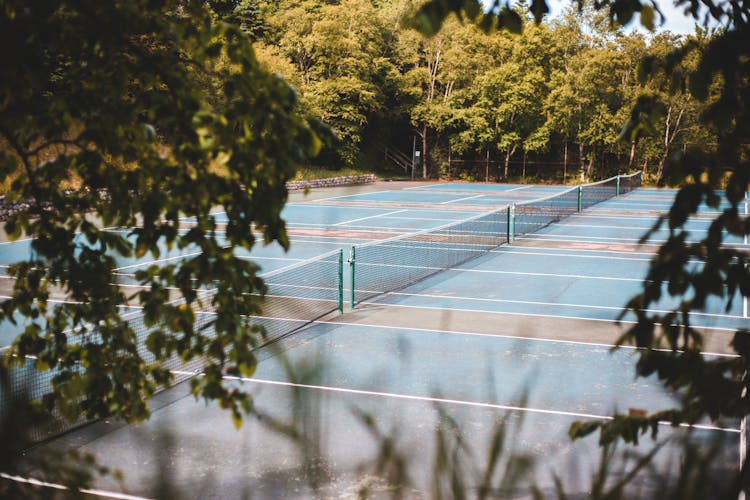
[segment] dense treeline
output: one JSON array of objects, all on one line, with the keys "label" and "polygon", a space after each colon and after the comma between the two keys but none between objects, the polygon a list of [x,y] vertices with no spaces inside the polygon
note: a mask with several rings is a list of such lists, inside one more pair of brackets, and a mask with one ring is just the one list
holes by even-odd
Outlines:
[{"label": "dense treeline", "polygon": [[[664,55],[681,45],[705,46],[710,35],[702,31],[685,38],[666,32],[650,35],[612,28],[605,13],[571,11],[559,20],[538,26],[527,16],[521,35],[504,30],[487,34],[473,24],[450,19],[436,36],[427,40],[404,23],[419,2],[412,0],[243,0],[225,15],[253,38],[261,62],[295,86],[307,112],[322,119],[335,132],[317,161],[327,166],[383,166],[383,147],[390,146],[411,157],[413,148],[420,152],[416,176],[502,179],[528,173],[557,181],[592,179],[641,168],[652,180],[663,180],[665,160],[671,152],[695,143],[711,145],[714,134],[698,123],[702,105],[686,94],[669,95],[671,80],[655,78],[645,85],[638,82],[639,65],[644,57]],[[659,108],[658,125],[647,137],[629,145],[617,138],[637,99],[656,99],[667,104]]]}]

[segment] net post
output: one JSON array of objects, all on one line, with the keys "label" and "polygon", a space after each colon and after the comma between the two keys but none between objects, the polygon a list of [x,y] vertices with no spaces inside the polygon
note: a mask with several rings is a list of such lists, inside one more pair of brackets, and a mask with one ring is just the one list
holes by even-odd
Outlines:
[{"label": "net post", "polygon": [[622,176],[618,175],[616,181],[616,192],[615,196],[618,197],[620,196],[620,179],[621,177]]},{"label": "net post", "polygon": [[354,246],[352,246],[350,252],[349,265],[350,263],[350,308],[354,310],[355,302],[355,261],[356,251]]},{"label": "net post", "polygon": [[583,188],[582,186],[578,186],[578,196],[577,211],[580,212],[582,211],[583,203]]},{"label": "net post", "polygon": [[514,223],[513,216],[513,204],[511,203],[508,207],[508,218],[506,226],[506,230],[508,239],[509,246],[513,241],[513,236],[515,236],[513,233],[513,221]]},{"label": "net post", "polygon": [[338,264],[338,308],[340,313],[343,314],[344,310],[343,280],[343,249],[339,249]]}]

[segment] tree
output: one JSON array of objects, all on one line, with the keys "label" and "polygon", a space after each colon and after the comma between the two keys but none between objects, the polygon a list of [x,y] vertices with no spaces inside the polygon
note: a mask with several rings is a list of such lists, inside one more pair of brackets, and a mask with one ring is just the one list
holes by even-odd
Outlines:
[{"label": "tree", "polygon": [[[642,98],[655,100],[660,104],[654,108],[657,118],[654,124],[655,130],[639,139],[646,151],[646,160],[656,164],[655,183],[662,184],[665,176],[664,169],[669,158],[676,148],[681,148],[689,143],[707,145],[716,143],[717,139],[708,127],[702,125],[699,117],[709,102],[701,103],[688,92],[673,86],[681,84],[663,71],[652,75],[642,87]],[[666,60],[675,49],[685,43],[695,45],[696,49],[681,63],[682,71],[692,72],[696,69],[698,52],[704,49],[709,40],[705,30],[701,30],[684,40],[669,34],[660,34],[654,37],[645,56],[646,60]]]},{"label": "tree", "polygon": [[443,119],[448,110],[444,105],[450,97],[450,83],[444,84],[446,87],[441,94],[442,58],[447,45],[449,44],[448,35],[440,35],[431,40],[423,40],[418,37],[412,36],[406,38],[407,46],[411,56],[406,60],[411,60],[413,65],[405,72],[405,79],[409,87],[415,103],[411,108],[410,116],[412,124],[417,135],[421,141],[422,178],[426,179],[428,175],[428,163],[429,159],[428,136],[431,129],[441,128],[445,122]]},{"label": "tree", "polygon": [[[744,211],[750,176],[750,29],[750,6],[745,2],[719,2],[704,0],[700,2],[678,1],[694,19],[713,20],[723,26],[705,45],[689,43],[676,47],[665,55],[644,58],[639,71],[643,82],[662,73],[671,83],[668,95],[673,96],[685,89],[706,107],[700,117],[700,124],[717,135],[716,149],[696,145],[680,150],[668,149],[664,166],[672,181],[682,185],[669,212],[656,226],[668,225],[670,235],[652,261],[641,293],[629,301],[626,312],[638,319],[619,342],[640,346],[637,373],[642,376],[656,374],[665,385],[676,390],[682,401],[677,407],[645,416],[620,416],[609,422],[573,426],[570,434],[579,437],[600,429],[600,441],[606,443],[618,438],[636,442],[641,434],[657,431],[659,420],[691,424],[703,419],[744,418],[750,414],[750,377],[750,345],[747,328],[738,329],[730,343],[737,357],[714,359],[701,356],[702,333],[691,325],[691,312],[703,309],[709,300],[723,300],[728,310],[735,302],[750,297],[750,274],[746,249],[732,245],[728,238],[745,238],[750,232],[750,220]],[[508,12],[497,0],[489,13],[479,17],[476,1],[431,0],[425,3],[414,20],[425,33],[435,33],[450,12],[474,20],[485,27],[508,25]],[[671,105],[654,95],[639,97],[620,136],[630,145],[653,130],[660,114]],[[629,23],[637,13],[644,27],[652,28],[660,13],[656,3],[605,1],[595,5],[607,9],[610,21],[622,25]],[[686,224],[702,205],[719,208],[722,201],[726,204],[699,242],[689,240]],[[734,486],[735,491],[750,489],[750,470],[746,460]],[[678,305],[665,314],[649,309],[665,297],[675,298]],[[529,8],[538,23],[548,10],[545,0],[534,0]],[[698,63],[691,70],[688,61],[695,56]]]},{"label": "tree", "polygon": [[[204,2],[179,0],[96,2],[2,0],[0,4],[0,171],[11,178],[10,198],[31,200],[29,209],[8,219],[6,230],[13,237],[30,235],[35,257],[8,269],[14,280],[12,297],[2,302],[0,320],[13,321],[17,313],[31,320],[3,360],[7,363],[23,363],[27,356],[34,356],[37,370],[54,370],[53,393],[44,402],[72,418],[116,416],[133,421],[148,418],[147,397],[172,378],[162,363],[174,355],[185,361],[200,357],[206,362],[205,376],[191,380],[192,393],[231,409],[236,420],[251,406],[247,395],[221,384],[222,372],[251,374],[255,365],[252,349],[260,334],[247,318],[258,309],[263,287],[255,265],[235,256],[235,248],[251,249],[258,238],[289,246],[280,212],[286,198],[285,184],[300,162],[314,154],[320,145],[307,120],[299,113],[295,93],[277,77],[260,68],[248,39],[236,25],[220,22]],[[173,265],[138,272],[139,291],[129,296],[113,282],[118,259],[154,255],[171,248],[196,248],[196,254]],[[146,341],[151,360],[140,353],[135,333],[119,308],[124,303],[141,305],[150,332]],[[209,328],[199,328],[192,306],[216,309]],[[226,237],[218,236],[212,209],[219,206],[227,213]],[[179,230],[183,215],[196,220],[188,231]],[[102,226],[134,227],[128,234],[104,230]],[[53,293],[64,298],[65,303],[53,308],[48,300]],[[213,289],[215,293],[199,294],[201,288]],[[176,294],[180,301],[167,301]]]},{"label": "tree", "polygon": [[234,8],[231,14],[227,16],[229,21],[239,26],[242,31],[252,40],[256,40],[263,36],[264,32],[268,27],[263,16],[259,0],[241,0]]},{"label": "tree", "polygon": [[264,46],[271,51],[294,62],[301,76],[300,99],[309,113],[323,120],[336,132],[338,139],[328,153],[346,166],[353,166],[357,164],[363,132],[371,117],[383,111],[385,97],[383,88],[378,83],[393,69],[390,61],[386,56],[387,30],[377,11],[370,1],[358,0],[344,0],[340,2],[324,2],[311,0],[304,2],[282,2],[270,23],[273,34],[266,40]]}]

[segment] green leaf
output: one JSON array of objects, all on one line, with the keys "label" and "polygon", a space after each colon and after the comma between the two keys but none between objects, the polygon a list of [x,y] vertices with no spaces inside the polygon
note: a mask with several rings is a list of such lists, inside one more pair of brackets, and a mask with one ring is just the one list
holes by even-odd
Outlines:
[{"label": "green leaf", "polygon": [[649,31],[653,31],[655,26],[654,24],[655,14],[654,10],[651,6],[645,5],[641,7],[640,15],[640,19],[641,25]]},{"label": "green leaf", "polygon": [[4,179],[16,173],[18,166],[16,158],[11,154],[0,151],[0,179]]},{"label": "green leaf", "polygon": [[15,240],[22,236],[23,232],[21,223],[20,219],[20,215],[16,214],[10,216],[6,222],[4,229],[6,234],[11,241]]},{"label": "green leaf", "polygon": [[598,430],[601,426],[601,422],[591,421],[584,422],[580,421],[574,421],[570,426],[568,432],[568,436],[572,439],[579,439],[587,436]]},{"label": "green leaf", "polygon": [[446,18],[451,11],[445,0],[429,0],[420,7],[412,19],[411,26],[424,35],[429,37],[434,36],[439,32]]},{"label": "green leaf", "polygon": [[520,15],[515,11],[507,7],[503,7],[497,17],[497,25],[498,29],[505,29],[514,34],[521,34],[523,31],[523,21]]},{"label": "green leaf", "polygon": [[549,13],[550,10],[547,4],[546,0],[531,0],[530,10],[534,17],[535,23],[540,23],[545,15]]}]

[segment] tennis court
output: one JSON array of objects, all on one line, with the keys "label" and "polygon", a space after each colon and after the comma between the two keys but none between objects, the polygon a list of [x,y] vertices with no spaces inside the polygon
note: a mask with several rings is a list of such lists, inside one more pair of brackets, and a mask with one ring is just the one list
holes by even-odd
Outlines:
[{"label": "tennis court", "polygon": [[[675,192],[622,185],[596,185],[588,193],[557,186],[477,184],[393,183],[315,191],[308,196],[293,195],[284,212],[293,245],[289,253],[274,245],[256,248],[246,257],[260,264],[272,299],[262,319],[273,342],[261,351],[259,370],[253,379],[231,381],[252,393],[261,418],[252,417],[237,431],[226,412],[193,400],[184,383],[156,396],[152,419],[138,427],[103,421],[78,429],[46,445],[56,447],[74,446],[97,455],[104,464],[124,471],[124,493],[153,497],[159,481],[169,479],[181,498],[290,498],[354,496],[364,484],[386,496],[389,486],[376,466],[384,436],[395,439],[389,457],[402,459],[411,486],[406,496],[429,496],[436,451],[436,430],[453,420],[479,468],[501,423],[508,430],[505,457],[512,451],[531,457],[536,464],[532,479],[547,493],[553,492],[553,474],[559,475],[570,494],[585,494],[600,457],[595,438],[571,443],[566,432],[573,421],[606,418],[614,412],[652,411],[676,404],[656,379],[634,379],[635,356],[631,349],[610,350],[632,317],[614,324],[628,298],[638,292],[652,254],[665,234],[657,231],[650,242],[639,246],[638,240],[668,207]],[[716,302],[693,318],[706,333],[706,356],[724,356],[733,331],[748,324],[746,304],[737,299],[729,312]],[[715,468],[728,471],[739,466],[740,423],[727,422],[693,428],[690,439],[699,445],[722,444]],[[658,451],[657,466],[673,473],[680,463],[672,444]],[[120,280],[130,286],[134,271],[154,263],[146,259],[123,259]],[[2,246],[0,265],[6,265],[29,250],[26,241]],[[189,258],[194,248],[177,252],[164,250],[159,263]],[[698,235],[707,226],[708,208],[689,222]],[[302,444],[277,431],[299,426],[307,440]],[[677,437],[689,431],[664,425],[659,435]],[[106,477],[96,487],[121,492],[122,486]],[[504,496],[526,498],[529,490],[504,491]],[[196,375],[192,368],[175,368],[184,379]],[[639,448],[645,454],[655,446],[646,439]],[[0,324],[0,341],[13,334]],[[633,488],[653,488],[644,478]],[[666,298],[659,308],[672,306]]]}]

